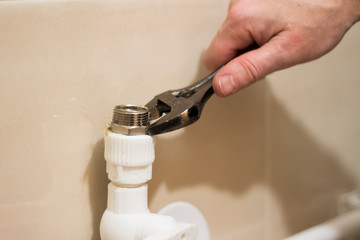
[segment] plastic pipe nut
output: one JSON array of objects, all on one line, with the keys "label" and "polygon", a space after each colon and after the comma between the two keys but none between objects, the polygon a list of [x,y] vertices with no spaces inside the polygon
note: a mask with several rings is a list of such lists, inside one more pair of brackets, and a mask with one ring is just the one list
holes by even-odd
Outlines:
[{"label": "plastic pipe nut", "polygon": [[155,158],[154,147],[154,143],[152,137],[148,135],[140,135],[132,136],[115,133],[108,130],[105,134],[105,151],[104,156],[107,163],[107,169],[108,177],[113,183],[123,185],[135,185],[142,184],[148,181],[152,178],[152,164]]}]

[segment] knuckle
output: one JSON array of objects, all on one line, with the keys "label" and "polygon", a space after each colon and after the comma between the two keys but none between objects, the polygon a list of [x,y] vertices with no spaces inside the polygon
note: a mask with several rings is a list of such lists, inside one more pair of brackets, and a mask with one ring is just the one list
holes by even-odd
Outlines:
[{"label": "knuckle", "polygon": [[247,5],[242,1],[235,1],[230,7],[228,11],[228,15],[227,17],[229,21],[230,22],[234,22],[245,21],[245,20],[250,18],[252,14],[251,13],[250,9],[244,5]]},{"label": "knuckle", "polygon": [[246,77],[244,80],[247,85],[252,83],[256,81],[262,77],[262,70],[261,66],[258,65],[260,64],[256,64],[254,60],[250,57],[247,57],[242,60],[241,64],[244,70]]},{"label": "knuckle", "polygon": [[308,48],[309,47],[305,44],[306,42],[301,35],[297,34],[293,34],[285,38],[278,40],[276,45],[273,46],[273,54],[277,54],[278,56],[279,61],[285,65],[284,67],[289,64],[291,65],[293,61],[294,62],[303,62],[309,60],[310,60],[312,50]]}]

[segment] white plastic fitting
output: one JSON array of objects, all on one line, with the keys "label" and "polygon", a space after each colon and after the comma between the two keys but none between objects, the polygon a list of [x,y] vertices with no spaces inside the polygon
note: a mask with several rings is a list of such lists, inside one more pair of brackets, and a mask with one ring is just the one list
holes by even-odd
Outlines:
[{"label": "white plastic fitting", "polygon": [[110,183],[108,186],[108,206],[102,218],[100,227],[101,239],[104,240],[137,240],[144,239],[148,240],[153,239],[175,240],[196,239],[196,228],[194,224],[177,223],[173,217],[163,215],[150,213],[147,206],[147,184],[136,188],[122,188]]},{"label": "white plastic fitting", "polygon": [[313,240],[311,239],[318,240],[354,240],[360,238],[360,211],[358,208],[357,210],[353,210],[323,223],[312,227],[294,235],[282,240]]},{"label": "white plastic fitting", "polygon": [[131,136],[115,133],[107,130],[105,134],[105,159],[107,162],[107,169],[108,177],[114,184],[129,185],[129,186],[142,184],[148,181],[152,178],[152,164],[155,158],[154,149],[154,143],[152,137],[148,135],[139,135]]},{"label": "white plastic fitting", "polygon": [[137,135],[133,136],[120,134],[107,130],[105,134],[105,159],[107,162],[107,170],[108,176],[111,182],[108,186],[108,199],[107,208],[102,217],[100,227],[101,240],[195,240],[197,231],[195,224],[177,222],[173,217],[158,214],[154,214],[149,211],[147,202],[148,188],[146,182],[152,178],[152,164],[154,160],[154,143],[152,137],[147,135]]}]

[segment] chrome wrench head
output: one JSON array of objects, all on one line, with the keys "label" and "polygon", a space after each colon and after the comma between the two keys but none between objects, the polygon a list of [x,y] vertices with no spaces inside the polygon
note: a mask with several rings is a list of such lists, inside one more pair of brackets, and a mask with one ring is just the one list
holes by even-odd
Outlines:
[{"label": "chrome wrench head", "polygon": [[156,96],[149,102],[145,105],[149,110],[151,123],[146,130],[149,135],[155,135],[172,131],[185,127],[197,121],[200,117],[204,106],[208,99],[213,95],[212,80],[220,68],[208,76],[196,83],[185,88],[167,91]]}]

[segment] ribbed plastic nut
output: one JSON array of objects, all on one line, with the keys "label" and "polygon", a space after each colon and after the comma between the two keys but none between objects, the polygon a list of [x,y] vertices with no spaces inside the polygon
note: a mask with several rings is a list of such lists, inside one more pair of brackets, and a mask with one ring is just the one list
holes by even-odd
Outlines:
[{"label": "ribbed plastic nut", "polygon": [[128,187],[137,186],[145,183],[151,179],[152,177],[152,164],[146,165],[148,166],[138,167],[126,167],[107,163],[106,168],[106,170],[108,174],[108,178],[115,184],[119,186]]},{"label": "ribbed plastic nut", "polygon": [[115,133],[108,131],[105,135],[105,160],[111,163],[116,165],[129,166],[145,166],[153,163],[155,158],[153,138],[148,135],[141,135],[131,136],[120,134]]},{"label": "ribbed plastic nut", "polygon": [[120,134],[109,131],[105,132],[105,151],[104,155],[107,162],[107,171],[109,179],[116,184],[121,185],[133,185],[142,184],[150,180],[152,176],[152,164],[155,158],[154,147],[154,143],[152,137],[148,135],[140,135],[132,136]]}]

